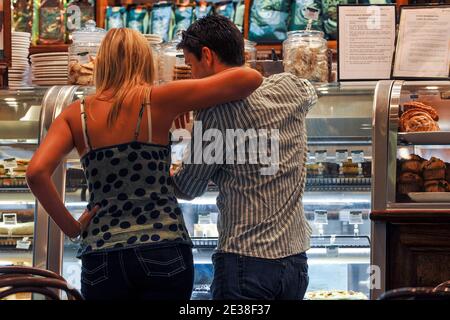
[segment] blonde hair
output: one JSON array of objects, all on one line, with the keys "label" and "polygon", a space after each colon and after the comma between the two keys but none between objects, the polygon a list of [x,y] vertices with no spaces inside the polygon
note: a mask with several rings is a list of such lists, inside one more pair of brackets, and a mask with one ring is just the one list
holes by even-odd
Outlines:
[{"label": "blonde hair", "polygon": [[121,107],[126,96],[131,93],[137,94],[141,97],[147,96],[154,79],[154,67],[152,51],[146,39],[137,31],[131,29],[119,28],[109,30],[102,42],[96,57],[96,61],[94,71],[94,79],[97,97],[103,94],[109,89],[112,93],[109,99],[113,99],[113,104],[108,117],[108,126],[111,126],[117,120]]}]

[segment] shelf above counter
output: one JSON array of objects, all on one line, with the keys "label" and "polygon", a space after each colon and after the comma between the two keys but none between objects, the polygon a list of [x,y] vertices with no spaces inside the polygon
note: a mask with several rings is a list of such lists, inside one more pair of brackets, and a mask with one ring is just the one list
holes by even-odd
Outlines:
[{"label": "shelf above counter", "polygon": [[445,145],[450,146],[450,131],[438,131],[436,132],[417,132],[403,133],[405,132],[398,133],[398,138],[400,143],[410,144],[415,145],[436,145],[443,146]]},{"label": "shelf above counter", "polygon": [[57,52],[68,52],[69,44],[48,44],[46,45],[32,45],[29,50],[30,54],[30,55],[42,53]]},{"label": "shelf above counter", "polygon": [[[328,235],[322,236],[314,236],[314,234],[311,238],[311,248],[326,248],[332,246],[336,246],[339,248],[370,248],[370,238],[367,236],[357,236],[359,237],[340,235],[332,236]],[[193,237],[191,238],[195,248],[199,249],[200,248],[211,249],[216,248],[218,240],[217,238],[197,238]]]}]

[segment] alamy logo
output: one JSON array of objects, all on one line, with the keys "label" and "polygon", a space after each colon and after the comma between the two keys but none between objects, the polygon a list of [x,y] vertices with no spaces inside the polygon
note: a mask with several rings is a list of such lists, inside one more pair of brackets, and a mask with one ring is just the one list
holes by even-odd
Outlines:
[{"label": "alamy logo", "polygon": [[70,5],[67,9],[67,27],[69,31],[79,30],[81,27],[81,10],[79,6],[75,5]]},{"label": "alamy logo", "polygon": [[186,141],[190,141],[187,146],[183,163],[188,164],[223,164],[238,165],[242,164],[261,165],[260,172],[261,175],[275,175],[279,169],[279,129],[226,129],[224,134],[221,130],[211,128],[204,131],[201,121],[194,121],[193,134],[185,129],[177,129],[172,134],[172,141],[177,142],[181,140]]}]

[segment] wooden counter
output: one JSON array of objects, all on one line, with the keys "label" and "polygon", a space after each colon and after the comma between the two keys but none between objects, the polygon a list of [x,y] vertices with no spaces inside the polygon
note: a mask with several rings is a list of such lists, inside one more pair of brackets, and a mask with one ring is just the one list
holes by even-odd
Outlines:
[{"label": "wooden counter", "polygon": [[384,226],[385,242],[379,246],[380,242],[372,241],[372,251],[385,250],[385,262],[381,269],[384,274],[384,291],[404,287],[434,287],[441,283],[450,279],[450,210],[431,210],[398,210],[376,211],[371,212],[370,219],[378,225]]}]

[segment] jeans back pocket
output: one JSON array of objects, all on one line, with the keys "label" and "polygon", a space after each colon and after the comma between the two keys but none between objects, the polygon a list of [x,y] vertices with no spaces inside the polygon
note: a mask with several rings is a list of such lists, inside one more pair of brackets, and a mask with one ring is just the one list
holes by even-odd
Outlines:
[{"label": "jeans back pocket", "polygon": [[144,271],[147,276],[171,277],[187,269],[183,257],[177,245],[170,247],[161,247],[157,248],[149,247],[139,247],[134,249],[138,260]]},{"label": "jeans back pocket", "polygon": [[83,258],[81,270],[82,270],[81,277],[81,281],[89,285],[93,286],[99,283],[108,279],[108,269],[107,252],[101,253],[93,253]]}]

